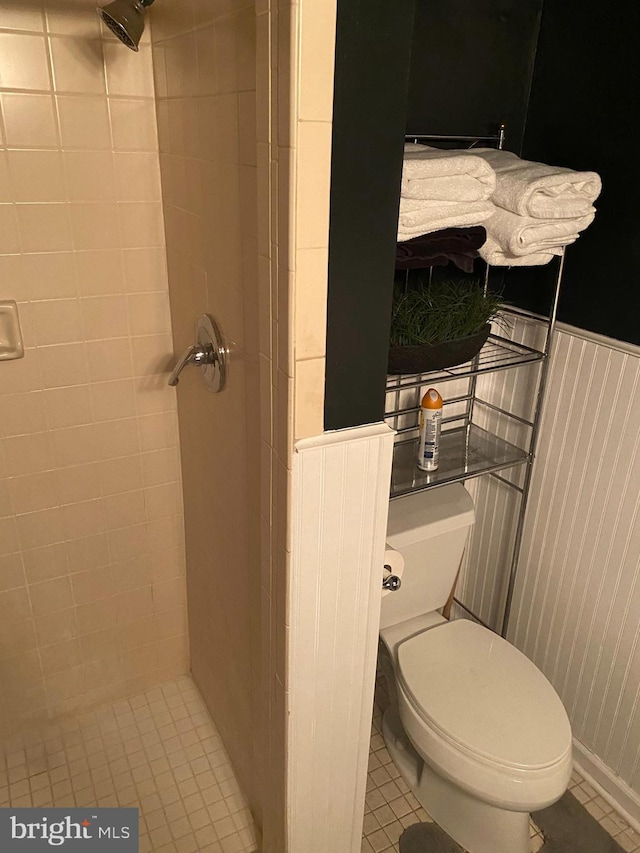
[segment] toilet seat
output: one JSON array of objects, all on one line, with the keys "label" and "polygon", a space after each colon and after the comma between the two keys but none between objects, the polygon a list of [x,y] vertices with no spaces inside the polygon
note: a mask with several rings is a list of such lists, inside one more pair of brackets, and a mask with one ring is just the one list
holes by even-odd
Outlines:
[{"label": "toilet seat", "polygon": [[400,714],[407,733],[425,759],[458,785],[483,799],[506,808],[543,807],[561,795],[571,773],[571,729],[564,707],[551,685],[537,667],[513,646],[487,629],[465,619],[444,624],[411,637],[398,645],[396,670]]}]

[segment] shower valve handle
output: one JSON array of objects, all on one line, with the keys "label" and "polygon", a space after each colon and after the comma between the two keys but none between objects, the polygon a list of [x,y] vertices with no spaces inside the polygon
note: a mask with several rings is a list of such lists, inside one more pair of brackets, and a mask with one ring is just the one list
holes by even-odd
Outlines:
[{"label": "shower valve handle", "polygon": [[198,320],[196,326],[196,343],[188,347],[179,358],[168,380],[170,386],[178,385],[181,372],[187,365],[194,365],[202,367],[202,378],[208,390],[217,393],[222,391],[226,386],[229,354],[222,332],[215,318],[209,314],[202,314]]},{"label": "shower valve handle", "polygon": [[169,386],[176,386],[179,382],[179,376],[184,367],[190,364],[201,365],[214,364],[216,361],[216,354],[212,345],[208,344],[201,344],[197,345],[192,345],[187,348],[179,359],[172,372],[168,381]]}]

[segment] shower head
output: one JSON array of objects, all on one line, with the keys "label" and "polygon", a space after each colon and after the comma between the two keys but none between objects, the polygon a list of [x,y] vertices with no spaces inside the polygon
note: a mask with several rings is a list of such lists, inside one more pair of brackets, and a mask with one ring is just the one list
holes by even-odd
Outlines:
[{"label": "shower head", "polygon": [[155,0],[115,0],[104,7],[98,7],[98,12],[102,20],[117,37],[128,47],[134,51],[138,51],[138,44],[144,30],[144,22],[145,8],[152,4]]}]

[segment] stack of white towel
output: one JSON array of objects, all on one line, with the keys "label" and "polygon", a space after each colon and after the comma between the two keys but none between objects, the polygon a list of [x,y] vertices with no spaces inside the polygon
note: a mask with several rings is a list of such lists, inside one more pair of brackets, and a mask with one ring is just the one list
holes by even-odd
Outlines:
[{"label": "stack of white towel", "polygon": [[480,225],[494,213],[494,207],[489,200],[496,188],[496,176],[493,168],[484,160],[466,152],[441,150],[418,144],[405,144],[398,229],[398,242],[418,236],[451,227],[462,227]]},{"label": "stack of white towel", "polygon": [[536,265],[548,263],[553,256],[562,254],[564,246],[574,242],[595,217],[593,204],[601,190],[601,180],[595,172],[581,172],[522,160],[511,152],[492,149],[474,149],[467,151],[446,151],[409,143],[405,148],[398,234],[398,241],[450,227],[462,227],[481,224],[487,229],[487,241],[478,251],[488,263],[495,265]]},{"label": "stack of white towel", "polygon": [[496,265],[531,265],[548,263],[553,256],[562,254],[563,248],[576,240],[581,232],[591,224],[595,215],[594,202],[601,192],[601,179],[595,172],[577,172],[570,169],[522,160],[511,152],[492,149],[477,149],[475,155],[491,166],[498,178],[492,200],[496,208],[494,214],[484,223],[487,233],[487,241],[479,252],[487,262]]}]

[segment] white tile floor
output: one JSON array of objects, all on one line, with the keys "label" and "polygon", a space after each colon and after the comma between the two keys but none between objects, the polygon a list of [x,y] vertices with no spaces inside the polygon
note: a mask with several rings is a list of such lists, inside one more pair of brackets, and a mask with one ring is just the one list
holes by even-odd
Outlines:
[{"label": "white tile floor", "polygon": [[[0,807],[49,806],[137,806],[140,810],[140,853],[250,853],[257,850],[251,816],[210,716],[192,680],[186,676],[88,714],[55,723],[0,743]],[[385,682],[380,678],[376,689],[362,847],[362,853],[397,853],[399,836],[411,823],[430,820],[392,763],[380,731],[382,714],[387,704]],[[640,853],[640,836],[575,772],[569,789],[627,853]],[[532,824],[532,853],[539,851],[544,840]]]},{"label": "white tile floor", "polygon": [[[431,821],[430,817],[420,805],[395,767],[385,746],[381,732],[382,715],[388,704],[388,699],[384,677],[379,675],[376,687],[362,846],[361,853],[399,853],[398,839],[406,827],[420,821]],[[627,853],[640,853],[640,837],[578,773],[574,771],[569,788],[573,794]],[[545,840],[537,827],[531,821],[531,853],[539,853]]]},{"label": "white tile floor", "polygon": [[140,853],[246,853],[257,850],[251,815],[233,774],[232,767],[205,706],[191,679],[186,676],[93,712],[15,737],[0,744],[0,807],[134,806],[140,808]]}]

